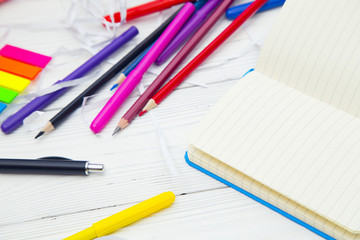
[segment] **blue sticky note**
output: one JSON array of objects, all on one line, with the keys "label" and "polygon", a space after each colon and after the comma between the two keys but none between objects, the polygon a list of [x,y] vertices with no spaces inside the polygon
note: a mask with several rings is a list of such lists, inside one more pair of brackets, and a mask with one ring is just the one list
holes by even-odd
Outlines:
[{"label": "blue sticky note", "polygon": [[0,102],[0,113],[8,106],[6,104]]}]

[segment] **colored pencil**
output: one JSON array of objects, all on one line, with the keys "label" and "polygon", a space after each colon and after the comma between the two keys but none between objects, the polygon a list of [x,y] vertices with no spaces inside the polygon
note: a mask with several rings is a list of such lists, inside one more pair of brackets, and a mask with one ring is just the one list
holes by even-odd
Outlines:
[{"label": "colored pencil", "polygon": [[131,107],[123,116],[119,122],[114,132],[114,134],[128,126],[145,105],[150,98],[156,93],[176,69],[185,59],[188,55],[196,46],[206,35],[209,31],[225,12],[230,5],[234,0],[217,0],[215,1],[209,1],[204,7],[209,4],[217,8],[211,15],[204,23],[194,35],[184,46],[160,74],[146,90]]},{"label": "colored pencil", "polygon": [[[138,31],[136,27],[131,27],[121,35],[115,39],[96,54],[89,59],[79,67],[62,80],[55,83],[56,84],[61,82],[70,81],[82,77],[95,67],[99,65],[102,61],[113,53],[127,42],[138,34]],[[41,110],[50,104],[68,91],[71,87],[67,87],[56,91],[36,98],[31,101],[22,108],[17,112],[8,118],[2,123],[1,128],[4,133],[10,133],[20,126],[22,125],[24,119],[34,112]]]},{"label": "colored pencil", "polygon": [[[155,62],[158,65],[160,65],[167,61],[174,52],[176,51],[195,33],[208,17],[212,12],[219,2],[218,0],[209,0],[203,7],[197,10],[181,30],[177,35],[160,55]],[[196,2],[194,5],[196,6]]]},{"label": "colored pencil", "polygon": [[[251,3],[250,1],[249,3],[245,3],[240,5],[229,8],[226,12],[226,17],[231,20],[232,20],[239,16]],[[272,9],[277,7],[281,7],[285,2],[285,0],[268,0],[268,2],[261,7],[257,12],[257,13]]]},{"label": "colored pencil", "polygon": [[92,94],[109,81],[118,73],[125,67],[128,65],[137,57],[159,37],[176,16],[178,11],[173,14],[163,23],[147,37],[139,44],[135,47],[104,74],[82,93],[63,109],[47,123],[43,129],[39,132],[38,137],[55,129],[60,123],[64,121],[66,117],[70,115],[76,109],[81,106],[84,97]]},{"label": "colored pencil", "polygon": [[122,72],[118,78],[115,83],[111,88],[110,91],[111,91],[119,86],[123,82],[133,69],[137,68],[136,67],[139,63],[144,57],[150,49],[152,45],[142,53]]},{"label": "colored pencil", "polygon": [[[116,88],[125,80],[128,75],[139,63],[149,50],[151,47],[148,48],[148,49],[143,52],[140,56],[129,65],[119,77],[116,81],[114,85],[111,87],[110,91],[111,91]],[[189,34],[186,32],[184,32],[184,30],[189,23],[192,18],[193,20],[193,16],[180,31],[177,36],[173,39],[169,45],[170,45],[177,41],[176,39],[182,34]],[[208,0],[198,0],[200,1],[196,1],[194,4],[196,10],[200,9],[207,1]],[[161,56],[163,54],[161,54],[159,58],[155,61],[157,65],[161,65],[163,63],[157,62]],[[168,48],[168,47],[163,51],[164,53]],[[196,30],[195,28],[194,31]]]},{"label": "colored pencil", "polygon": [[182,82],[203,62],[228,38],[248,19],[265,4],[268,0],[256,0],[240,15],[218,36],[189,63],[173,78],[160,90],[150,99],[144,108],[140,113],[140,117],[144,114],[157,106]]},{"label": "colored pencil", "polygon": [[[153,1],[140,5],[127,9],[126,14],[126,20],[129,21],[149,14],[163,10],[182,3],[188,2],[190,0],[155,0],[157,1]],[[116,12],[113,16],[113,21],[116,23],[121,22],[121,16],[120,12]],[[111,17],[112,16],[108,15],[104,17],[106,21],[111,22],[112,22]]]},{"label": "colored pencil", "polygon": [[94,133],[98,133],[102,130],[122,104],[142,79],[143,75],[177,33],[181,28],[189,17],[191,16],[195,9],[194,5],[191,3],[186,3],[174,19],[149,51],[138,65],[129,75],[125,80],[119,87],[100,112],[92,122],[90,128]]}]

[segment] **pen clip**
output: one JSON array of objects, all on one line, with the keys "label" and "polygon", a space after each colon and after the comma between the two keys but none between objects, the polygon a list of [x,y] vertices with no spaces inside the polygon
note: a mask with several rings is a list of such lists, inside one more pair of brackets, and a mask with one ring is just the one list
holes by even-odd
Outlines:
[{"label": "pen clip", "polygon": [[39,160],[43,160],[58,161],[73,161],[73,160],[68,158],[56,156],[48,156],[46,157],[42,157],[37,159]]}]

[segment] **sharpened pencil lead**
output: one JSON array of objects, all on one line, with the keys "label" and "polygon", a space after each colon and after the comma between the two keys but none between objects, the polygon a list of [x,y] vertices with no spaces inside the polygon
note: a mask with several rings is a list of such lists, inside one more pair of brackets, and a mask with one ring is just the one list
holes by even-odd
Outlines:
[{"label": "sharpened pencil lead", "polygon": [[139,116],[143,116],[147,111],[148,110],[142,110],[139,114]]},{"label": "sharpened pencil lead", "polygon": [[121,129],[120,127],[116,127],[112,135],[113,136],[117,134]]},{"label": "sharpened pencil lead", "polygon": [[35,139],[36,139],[41,136],[45,133],[44,131],[40,131],[35,137]]},{"label": "sharpened pencil lead", "polygon": [[41,136],[45,133],[48,133],[55,129],[52,123],[52,122],[49,121],[45,126],[38,134],[35,138],[36,139]]},{"label": "sharpened pencil lead", "polygon": [[148,112],[154,108],[157,107],[157,104],[154,99],[150,99],[147,103],[143,109],[140,113],[139,116],[141,116]]},{"label": "sharpened pencil lead", "polygon": [[116,81],[115,83],[110,90],[111,91],[116,88],[121,84],[123,83],[126,78],[126,75],[123,73],[121,73],[119,77]]},{"label": "sharpened pencil lead", "polygon": [[111,87],[110,91],[114,90],[113,89],[117,88],[119,84],[115,84]]}]

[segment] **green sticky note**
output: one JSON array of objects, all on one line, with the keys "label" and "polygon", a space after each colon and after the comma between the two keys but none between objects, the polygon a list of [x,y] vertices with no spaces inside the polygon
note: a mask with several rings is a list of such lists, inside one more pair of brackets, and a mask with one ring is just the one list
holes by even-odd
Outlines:
[{"label": "green sticky note", "polygon": [[0,101],[7,103],[11,103],[13,100],[18,94],[18,92],[11,90],[6,88],[0,87]]}]

